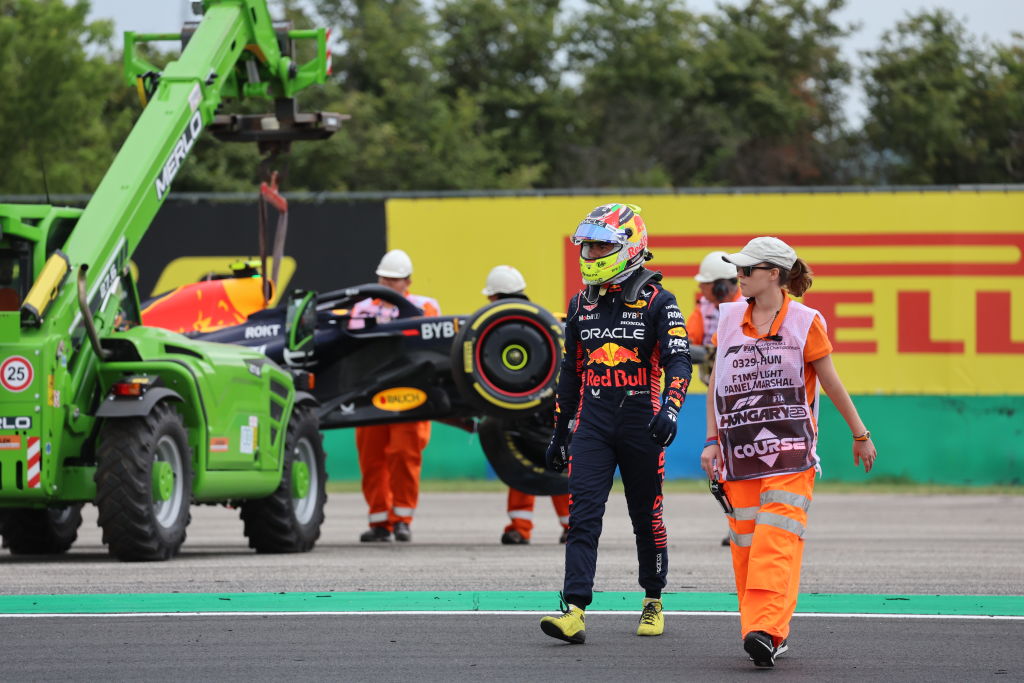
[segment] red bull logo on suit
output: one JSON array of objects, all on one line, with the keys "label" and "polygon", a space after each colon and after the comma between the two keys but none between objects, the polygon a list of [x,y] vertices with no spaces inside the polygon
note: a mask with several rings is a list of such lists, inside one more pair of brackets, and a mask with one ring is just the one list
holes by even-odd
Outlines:
[{"label": "red bull logo on suit", "polygon": [[587,365],[598,364],[608,366],[608,369],[601,371],[589,368],[584,374],[584,382],[585,386],[632,387],[647,386],[649,379],[648,369],[642,367],[622,368],[610,369],[621,364],[628,363],[641,363],[637,346],[631,350],[614,343],[609,342],[588,353]]},{"label": "red bull logo on suit", "polygon": [[621,363],[632,362],[641,362],[638,353],[638,348],[634,347],[632,351],[615,343],[608,342],[593,351],[589,352],[587,365],[598,363],[613,367]]},{"label": "red bull logo on suit", "polygon": [[649,374],[645,367],[630,369],[606,369],[602,371],[587,368],[583,378],[585,386],[624,387],[646,387],[649,383]]}]

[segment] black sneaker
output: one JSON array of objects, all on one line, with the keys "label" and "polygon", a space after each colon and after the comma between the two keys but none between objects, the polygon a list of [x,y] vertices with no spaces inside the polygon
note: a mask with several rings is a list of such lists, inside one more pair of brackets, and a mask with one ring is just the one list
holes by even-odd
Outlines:
[{"label": "black sneaker", "polygon": [[391,533],[386,527],[380,526],[374,526],[370,528],[360,536],[360,541],[365,543],[376,542],[391,542]]},{"label": "black sneaker", "polygon": [[529,539],[525,538],[519,531],[513,529],[513,530],[504,532],[501,538],[501,544],[506,545],[524,545],[529,544]]},{"label": "black sneaker", "polygon": [[752,631],[745,636],[743,646],[756,667],[765,668],[769,668],[774,667],[775,657],[776,651],[774,646],[772,637],[768,634],[762,631]]},{"label": "black sneaker", "polygon": [[[780,657],[788,651],[788,639],[782,641],[779,645],[775,647],[774,655],[776,659]],[[753,661],[753,657],[748,657],[749,660]]]},{"label": "black sneaker", "polygon": [[407,523],[398,521],[394,525],[394,536],[396,541],[403,542],[407,542],[411,541],[411,531],[409,526]]}]

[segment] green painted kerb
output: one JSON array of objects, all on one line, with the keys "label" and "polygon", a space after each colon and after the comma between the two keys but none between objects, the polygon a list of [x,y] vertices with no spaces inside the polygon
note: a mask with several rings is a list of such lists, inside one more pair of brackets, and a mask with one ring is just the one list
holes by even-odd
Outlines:
[{"label": "green painted kerb", "polygon": [[[193,612],[287,612],[474,611],[518,611],[533,612],[556,611],[558,600],[553,592],[346,592],[147,594],[109,594],[0,596],[0,614],[106,614],[152,612],[172,613]],[[865,595],[861,594],[805,594],[800,596],[796,613],[856,613],[886,615],[1024,616],[1024,596]],[[731,593],[680,592],[663,594],[664,609],[672,611],[736,612],[736,595]],[[637,612],[643,596],[636,592],[596,592],[590,610]]]}]

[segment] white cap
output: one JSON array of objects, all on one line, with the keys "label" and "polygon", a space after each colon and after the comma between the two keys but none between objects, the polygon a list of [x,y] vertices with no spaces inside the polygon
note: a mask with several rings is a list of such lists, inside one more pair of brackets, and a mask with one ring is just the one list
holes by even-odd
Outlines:
[{"label": "white cap", "polygon": [[737,266],[751,266],[764,262],[770,263],[788,270],[792,268],[797,258],[796,252],[786,243],[776,237],[758,237],[750,241],[740,252],[727,255],[722,257],[724,261],[731,263]]},{"label": "white cap", "polygon": [[720,279],[734,279],[738,277],[736,267],[730,263],[724,262],[723,257],[727,256],[727,252],[723,251],[713,251],[705,256],[700,265],[699,272],[694,278],[698,283],[710,283]]},{"label": "white cap", "polygon": [[482,292],[486,296],[492,296],[498,294],[522,294],[526,288],[526,283],[524,277],[516,268],[505,265],[494,266],[487,277],[486,284]]},{"label": "white cap", "polygon": [[413,271],[412,261],[406,252],[400,249],[394,249],[387,252],[382,258],[376,270],[376,274],[380,277],[393,278],[407,278],[411,276]]}]

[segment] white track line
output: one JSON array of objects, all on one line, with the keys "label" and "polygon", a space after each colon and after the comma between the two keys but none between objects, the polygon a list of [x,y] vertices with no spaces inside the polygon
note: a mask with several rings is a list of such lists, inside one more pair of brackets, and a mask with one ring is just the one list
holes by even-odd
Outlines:
[{"label": "white track line", "polygon": [[[313,616],[467,616],[543,616],[551,613],[543,611],[444,611],[395,611],[235,611],[213,612],[141,612],[119,613],[0,613],[0,619],[37,618],[117,618],[140,617],[207,617],[276,616],[304,617]],[[889,619],[966,620],[995,620],[1024,621],[1024,615],[945,615],[910,614],[834,613],[796,613],[793,617]],[[666,616],[704,616],[739,617],[739,612],[683,611],[665,611]],[[590,610],[588,615],[619,615],[630,613],[622,610]]]}]

